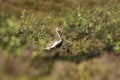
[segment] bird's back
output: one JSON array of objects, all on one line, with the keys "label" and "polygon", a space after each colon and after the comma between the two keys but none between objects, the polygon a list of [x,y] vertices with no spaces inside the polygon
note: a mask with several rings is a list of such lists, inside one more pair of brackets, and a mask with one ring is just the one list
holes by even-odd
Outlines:
[{"label": "bird's back", "polygon": [[62,44],[62,40],[54,40],[56,41],[52,41],[47,44],[45,48],[46,50],[50,50],[51,49],[60,47]]}]

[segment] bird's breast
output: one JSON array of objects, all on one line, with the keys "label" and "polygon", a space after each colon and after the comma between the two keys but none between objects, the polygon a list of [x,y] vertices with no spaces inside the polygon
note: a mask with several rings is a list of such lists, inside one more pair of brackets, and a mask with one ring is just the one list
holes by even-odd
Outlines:
[{"label": "bird's breast", "polygon": [[60,41],[56,46],[56,48],[58,48],[62,46],[62,41]]}]

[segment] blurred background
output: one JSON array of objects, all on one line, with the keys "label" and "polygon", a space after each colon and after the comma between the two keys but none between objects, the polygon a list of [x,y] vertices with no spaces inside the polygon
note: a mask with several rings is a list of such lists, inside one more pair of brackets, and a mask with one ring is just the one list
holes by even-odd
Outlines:
[{"label": "blurred background", "polygon": [[[120,80],[120,0],[0,0],[0,80],[58,80]],[[63,45],[59,48],[60,56],[54,56],[57,51],[56,49],[48,52],[44,50],[45,45],[52,39],[55,34],[55,30],[56,26],[61,26],[63,30],[61,35],[63,39]]]}]

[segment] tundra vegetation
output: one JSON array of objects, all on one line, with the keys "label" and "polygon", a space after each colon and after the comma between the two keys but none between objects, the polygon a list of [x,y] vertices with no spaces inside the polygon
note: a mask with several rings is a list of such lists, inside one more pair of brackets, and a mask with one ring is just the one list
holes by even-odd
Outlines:
[{"label": "tundra vegetation", "polygon": [[[91,1],[83,0],[39,0],[22,0],[18,1],[12,0],[1,0],[0,3],[1,7],[0,8],[0,80],[58,80],[120,80],[120,0],[89,0]],[[63,45],[59,48],[60,56],[54,56],[58,49],[55,49],[51,51],[45,51],[44,49],[47,42],[51,41],[55,33],[54,28],[55,30],[56,26],[60,26],[63,31],[61,34],[63,41]]]}]

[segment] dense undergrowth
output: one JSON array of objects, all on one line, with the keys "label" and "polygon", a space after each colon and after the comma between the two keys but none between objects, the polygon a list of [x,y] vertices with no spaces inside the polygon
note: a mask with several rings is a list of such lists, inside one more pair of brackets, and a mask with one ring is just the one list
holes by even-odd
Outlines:
[{"label": "dense undergrowth", "polygon": [[[55,11],[56,9],[52,11],[46,16],[39,16],[38,13],[33,12],[32,14],[28,12],[27,13],[27,9],[22,11],[21,16],[17,17],[13,15],[12,16],[8,15],[4,12],[0,13],[0,69],[0,79],[3,80],[9,79],[10,80],[16,79],[19,80],[41,80],[41,79],[45,80],[49,80],[50,78],[54,80],[90,80],[116,80],[120,79],[119,75],[120,73],[120,63],[119,59],[120,51],[120,9],[120,4],[116,3],[108,2],[108,3],[101,7],[102,6],[97,6],[91,9],[86,9],[86,7],[82,7],[78,5],[74,10],[71,8],[67,8],[65,12],[63,11],[64,12]],[[52,40],[54,34],[55,34],[54,30],[56,26],[58,26],[62,27],[63,31],[61,35],[63,39],[63,44],[60,49],[59,47],[60,55],[58,56],[52,56],[58,51],[56,50],[51,51],[47,52],[43,50],[46,44],[50,40]]]}]

